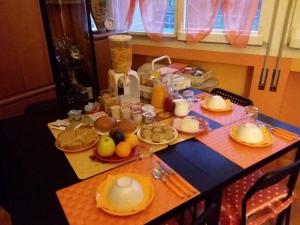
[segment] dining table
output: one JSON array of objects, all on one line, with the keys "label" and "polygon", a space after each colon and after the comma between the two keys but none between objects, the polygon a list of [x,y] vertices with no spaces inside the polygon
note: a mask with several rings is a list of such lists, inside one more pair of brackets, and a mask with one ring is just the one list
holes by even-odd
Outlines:
[{"label": "dining table", "polygon": [[[59,198],[58,191],[96,178],[79,179],[63,152],[57,149],[55,145],[55,138],[47,127],[48,123],[57,119],[66,117],[66,111],[54,110],[32,115],[24,115],[0,121],[1,154],[0,159],[0,204],[11,214],[14,225],[72,225],[66,215]],[[258,120],[271,126],[280,127],[299,136],[293,141],[282,140],[274,134],[274,138],[277,144],[273,147],[257,148],[247,148],[245,153],[238,148],[240,144],[233,141],[228,136],[224,135],[232,125],[238,123],[241,118],[229,121],[221,120],[197,110],[192,110],[190,114],[203,119],[209,123],[210,131],[199,136],[171,145],[155,153],[156,157],[162,160],[200,193],[180,204],[148,220],[146,224],[160,224],[168,219],[201,201],[205,201],[207,206],[215,202],[219,207],[219,214],[223,190],[237,180],[277,159],[288,152],[297,150],[296,159],[300,158],[300,128],[288,124],[284,122],[261,113],[258,114]],[[215,216],[211,223],[216,225],[219,217]],[[239,154],[233,154],[229,152],[232,148],[237,150]],[[248,160],[250,154],[257,155],[252,160]],[[105,172],[110,173],[124,165]],[[130,162],[125,165],[129,165],[134,162]],[[226,150],[224,154],[222,149]]]}]

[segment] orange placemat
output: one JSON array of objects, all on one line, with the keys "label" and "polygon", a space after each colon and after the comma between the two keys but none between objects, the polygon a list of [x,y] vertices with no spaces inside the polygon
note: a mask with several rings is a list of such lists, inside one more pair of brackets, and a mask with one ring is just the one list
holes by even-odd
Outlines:
[{"label": "orange placemat", "polygon": [[245,112],[244,107],[234,104],[233,103],[233,108],[231,111],[223,112],[215,112],[207,110],[201,107],[201,99],[200,101],[196,103],[195,102],[192,110],[195,112],[200,114],[221,124],[224,125],[232,123],[242,119],[245,117]]},{"label": "orange placemat", "polygon": [[[119,163],[105,163],[94,161],[90,159],[90,156],[93,155],[93,149],[89,149],[84,151],[79,152],[71,153],[64,152],[65,156],[79,179],[85,179],[106,171],[127,163],[135,159],[133,159]],[[156,152],[163,149],[168,147],[168,145],[152,145],[150,146],[153,152]],[[55,138],[56,138],[59,133],[63,131],[55,129],[51,129],[51,123],[48,123],[48,126],[51,132]]]},{"label": "orange placemat", "polygon": [[197,136],[196,139],[208,146],[212,149],[228,159],[243,168],[249,167],[271,155],[279,151],[297,141],[298,140],[292,141],[294,142],[287,141],[279,137],[274,136],[274,141],[273,145],[266,147],[249,147],[239,143],[232,139],[229,135],[229,131],[231,126],[235,124],[239,124],[241,122],[236,122],[236,123],[218,128],[205,134]]},{"label": "orange placemat", "polygon": [[[101,224],[110,225],[129,225],[136,224],[134,225],[144,224],[152,220],[178,206],[190,199],[200,194],[196,189],[192,187],[195,192],[191,197],[180,198],[171,191],[162,181],[158,180],[152,179],[155,189],[155,196],[152,202],[145,210],[130,216],[114,216],[106,213],[96,207],[95,194],[98,186],[106,177],[108,173],[106,172],[90,179],[81,182],[58,191],[57,190],[57,195],[66,216],[70,225],[97,225]],[[129,172],[138,173],[147,176],[151,176],[151,169],[152,167],[147,159],[145,160],[136,161],[110,171],[109,174],[115,174]],[[155,155],[152,160],[158,160]],[[185,180],[182,181],[190,185]]]}]

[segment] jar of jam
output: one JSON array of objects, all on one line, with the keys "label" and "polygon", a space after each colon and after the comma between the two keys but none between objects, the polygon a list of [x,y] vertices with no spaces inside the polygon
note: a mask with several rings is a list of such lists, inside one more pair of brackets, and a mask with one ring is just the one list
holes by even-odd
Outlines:
[{"label": "jar of jam", "polygon": [[173,113],[175,108],[175,102],[174,104],[173,100],[182,98],[180,94],[179,93],[174,91],[175,92],[172,92],[165,98],[164,103],[164,110],[167,112]]}]

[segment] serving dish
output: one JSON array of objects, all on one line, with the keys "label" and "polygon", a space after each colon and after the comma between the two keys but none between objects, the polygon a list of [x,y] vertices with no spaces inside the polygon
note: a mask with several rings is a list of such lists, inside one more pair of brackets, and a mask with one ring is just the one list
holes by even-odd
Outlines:
[{"label": "serving dish", "polygon": [[171,142],[177,138],[178,134],[177,130],[174,128],[170,126],[170,128],[172,131],[174,135],[173,139],[167,140],[166,139],[160,142],[155,142],[151,140],[143,138],[141,133],[143,128],[142,126],[137,132],[137,137],[143,142],[154,145],[158,145],[167,144]]},{"label": "serving dish", "polygon": [[83,147],[76,149],[73,150],[67,149],[64,148],[59,146],[57,142],[56,140],[55,143],[56,148],[64,152],[73,153],[83,151],[90,149],[95,146],[98,142],[99,140],[99,136],[94,142],[89,145],[85,147]]}]

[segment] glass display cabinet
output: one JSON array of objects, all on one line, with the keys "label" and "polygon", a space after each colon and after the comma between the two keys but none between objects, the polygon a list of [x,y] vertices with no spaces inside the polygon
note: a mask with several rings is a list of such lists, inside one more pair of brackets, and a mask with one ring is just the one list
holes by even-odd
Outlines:
[{"label": "glass display cabinet", "polygon": [[91,25],[90,8],[90,2],[87,0],[40,0],[41,13],[43,20],[49,54],[51,64],[58,97],[67,96],[79,96],[84,99],[96,99],[99,93],[95,55]]}]

